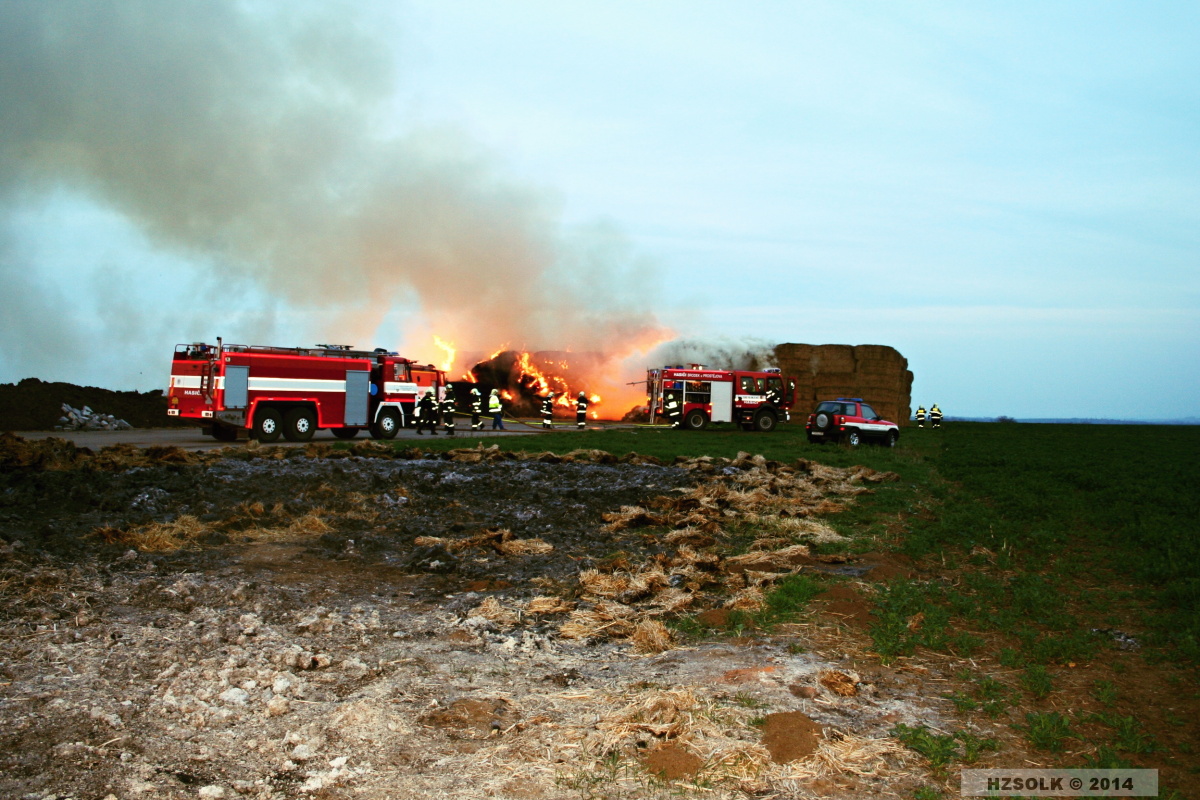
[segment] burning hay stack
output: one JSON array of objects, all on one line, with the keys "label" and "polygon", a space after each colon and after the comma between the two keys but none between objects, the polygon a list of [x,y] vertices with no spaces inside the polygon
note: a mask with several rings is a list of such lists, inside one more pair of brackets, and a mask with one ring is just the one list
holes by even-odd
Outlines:
[{"label": "burning hay stack", "polygon": [[592,405],[601,402],[589,384],[588,376],[598,373],[603,367],[606,357],[596,353],[574,353],[555,351],[529,352],[502,349],[472,366],[466,379],[469,383],[476,384],[485,396],[492,388],[499,389],[507,410],[514,416],[536,416],[540,414],[542,398],[547,394],[554,394],[555,416],[573,416],[575,412],[575,399],[580,391],[586,392]]}]

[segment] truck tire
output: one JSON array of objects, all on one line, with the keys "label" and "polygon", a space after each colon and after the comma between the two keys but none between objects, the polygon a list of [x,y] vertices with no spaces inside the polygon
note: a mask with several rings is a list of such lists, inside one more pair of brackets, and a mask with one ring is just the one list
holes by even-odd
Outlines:
[{"label": "truck tire", "polygon": [[389,408],[382,411],[375,422],[371,425],[370,430],[372,437],[376,439],[389,440],[395,438],[401,424],[399,414],[393,409]]},{"label": "truck tire", "polygon": [[284,418],[283,435],[288,441],[297,442],[306,442],[311,440],[317,429],[316,417],[313,411],[304,407],[298,407],[288,411]]},{"label": "truck tire", "polygon": [[775,430],[777,422],[777,418],[774,412],[767,410],[762,410],[757,413],[754,419],[754,429],[760,432],[768,433]]},{"label": "truck tire", "polygon": [[214,439],[224,442],[233,442],[237,440],[237,429],[233,427],[217,423],[212,426],[212,435]]},{"label": "truck tire", "polygon": [[349,440],[355,438],[361,429],[357,427],[343,427],[341,428],[331,428],[330,430],[336,438],[343,440]]},{"label": "truck tire", "polygon": [[256,410],[251,437],[262,443],[270,443],[278,440],[282,432],[282,419],[279,413],[273,406],[263,406]]},{"label": "truck tire", "polygon": [[688,430],[699,431],[707,427],[709,421],[707,416],[702,410],[694,409],[685,416],[684,423],[684,427]]},{"label": "truck tire", "polygon": [[858,447],[862,442],[862,437],[860,431],[853,428],[846,429],[844,441],[851,447]]}]

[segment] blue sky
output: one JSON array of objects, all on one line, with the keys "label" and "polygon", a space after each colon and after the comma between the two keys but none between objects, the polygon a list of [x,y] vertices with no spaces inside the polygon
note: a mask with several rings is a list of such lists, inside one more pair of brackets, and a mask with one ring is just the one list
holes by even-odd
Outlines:
[{"label": "blue sky", "polygon": [[[589,347],[588,331],[604,331],[603,341],[657,326],[686,336],[894,346],[915,372],[913,404],[937,402],[950,414],[1177,419],[1200,410],[1200,6],[1180,3],[633,3],[494,3],[314,4],[293,18],[260,3],[157,21],[127,12],[138,3],[63,2],[74,13],[48,22],[40,4],[18,0],[0,9],[31,44],[0,60],[0,108],[15,106],[0,143],[15,168],[0,170],[6,222],[0,253],[9,312],[0,351],[0,381],[38,377],[146,390],[163,384],[173,342],[195,339],[291,343],[376,337],[423,358],[432,330],[459,330],[465,347],[491,348],[490,337],[534,347]],[[88,359],[47,357],[90,335],[107,344]],[[61,76],[82,64],[115,77],[83,89]],[[270,43],[251,59],[238,46],[223,60],[206,30],[226,43]],[[127,64],[101,42],[144,41]],[[78,37],[73,51],[55,50],[55,25]]]}]

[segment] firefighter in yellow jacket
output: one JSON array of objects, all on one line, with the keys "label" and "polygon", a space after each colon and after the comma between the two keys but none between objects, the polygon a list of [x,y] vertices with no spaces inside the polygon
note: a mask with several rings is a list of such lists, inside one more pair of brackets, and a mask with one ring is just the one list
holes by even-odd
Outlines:
[{"label": "firefighter in yellow jacket", "polygon": [[926,412],[923,406],[919,406],[915,415],[918,428],[923,428],[926,416]]},{"label": "firefighter in yellow jacket", "polygon": [[932,405],[932,406],[929,412],[929,417],[932,428],[940,428],[943,416],[942,412],[936,403]]}]

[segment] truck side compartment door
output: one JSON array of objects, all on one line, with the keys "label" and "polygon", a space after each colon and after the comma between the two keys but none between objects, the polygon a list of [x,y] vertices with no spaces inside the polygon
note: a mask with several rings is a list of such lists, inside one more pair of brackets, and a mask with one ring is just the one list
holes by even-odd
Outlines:
[{"label": "truck side compartment door", "polygon": [[245,409],[248,404],[248,386],[249,366],[241,365],[226,365],[225,369],[224,392],[224,409]]},{"label": "truck side compartment door", "polygon": [[368,411],[370,391],[370,371],[346,371],[345,423],[346,426],[366,426],[368,422]]},{"label": "truck side compartment door", "polygon": [[711,417],[711,422],[728,422],[732,420],[733,406],[734,383],[730,381],[713,381],[711,385],[711,404],[712,408]]}]

